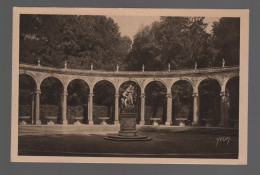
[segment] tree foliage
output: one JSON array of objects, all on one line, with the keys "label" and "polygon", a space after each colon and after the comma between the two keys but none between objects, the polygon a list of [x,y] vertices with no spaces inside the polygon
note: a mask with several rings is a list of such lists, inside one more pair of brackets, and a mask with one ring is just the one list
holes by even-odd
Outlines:
[{"label": "tree foliage", "polygon": [[173,99],[173,103],[172,106],[174,110],[173,111],[173,117],[176,118],[186,118],[190,120],[192,120],[192,116],[193,108],[192,109],[193,102],[192,104],[193,100],[192,93],[193,89],[190,83],[186,81],[180,80],[182,81],[176,81],[178,82],[174,83],[171,89]]},{"label": "tree foliage", "polygon": [[213,31],[212,29],[213,34],[212,38],[214,47],[217,51],[216,60],[215,64],[219,66],[220,66],[222,58],[223,59],[225,59],[226,63],[226,65],[230,66],[231,65],[239,65],[239,53],[240,45],[239,47],[240,41],[240,19],[238,18],[221,18],[218,22],[214,22],[213,27]]},{"label": "tree foliage", "polygon": [[24,105],[29,105],[31,104],[32,96],[33,96],[32,91],[33,93],[36,87],[36,83],[33,79],[33,78],[27,75],[20,75],[19,78],[19,104]]},{"label": "tree foliage", "polygon": [[198,91],[199,89],[199,104],[200,118],[202,123],[209,119],[212,120],[213,118],[213,121],[212,122],[216,124],[214,125],[218,125],[220,121],[220,101],[221,97],[220,95],[221,87],[217,80],[211,79],[206,79],[201,82]]},{"label": "tree foliage", "polygon": [[169,62],[173,69],[178,69],[193,68],[196,59],[207,61],[211,59],[211,54],[209,50],[209,40],[210,36],[205,30],[207,25],[203,21],[204,18],[168,17],[161,17],[161,19],[159,22],[155,22],[151,25],[140,28],[138,33],[135,35],[133,43],[132,49],[128,56],[129,69],[134,70],[140,70],[142,64],[145,64],[145,70],[166,70]]},{"label": "tree foliage", "polygon": [[[62,68],[66,59],[69,68],[84,69],[90,69],[90,64],[93,63],[94,69],[105,70],[116,70],[116,65],[120,65],[120,70],[141,71],[143,63],[145,66],[145,71],[162,71],[168,69],[168,63],[171,63],[171,69],[193,69],[195,60],[199,68],[221,66],[222,59],[225,59],[227,65],[239,65],[240,18],[222,18],[218,21],[213,23],[212,30],[212,35],[206,32],[207,25],[204,21],[204,17],[162,17],[157,21],[147,26],[141,26],[134,37],[133,44],[130,38],[126,36],[121,36],[118,25],[110,18],[104,16],[58,15],[26,15],[24,14],[20,16],[20,63],[36,64],[39,58],[42,65]],[[173,105],[175,109],[172,115],[181,117],[184,112],[190,118],[192,114],[192,89],[185,85],[179,84],[175,84],[172,89],[173,97]],[[207,103],[201,103],[202,108],[208,108],[207,113],[201,113],[206,116],[212,116],[219,104],[219,92],[217,84],[205,83],[200,85],[200,92],[201,100],[206,97],[215,100],[204,99]],[[155,112],[157,107],[166,105],[166,96],[165,86],[161,83],[155,82],[155,84],[148,85],[145,91],[147,97],[146,104],[152,106]],[[102,80],[94,89],[94,102],[99,105],[114,106],[114,98],[115,88]],[[61,102],[60,97],[63,90],[62,85],[52,80],[42,82],[42,96],[46,93],[46,97],[42,97],[42,102],[48,104],[57,104]],[[86,104],[89,91],[88,86],[79,82],[73,82],[69,87],[69,96],[68,105]],[[23,81],[30,81],[28,77],[20,77],[20,102],[26,104],[30,104],[30,98],[23,94],[28,94],[33,90],[28,83],[23,83]],[[231,101],[234,101],[235,95],[231,95]],[[126,88],[127,83],[119,89]],[[238,107],[232,107],[233,111]],[[140,99],[138,94],[138,104]]]},{"label": "tree foliage", "polygon": [[61,82],[61,81],[56,78],[52,77],[47,77],[49,78],[44,79],[41,84],[41,104],[57,105],[61,105],[62,104],[62,100],[63,86]]},{"label": "tree foliage", "polygon": [[80,79],[76,79],[76,80],[71,81],[68,86],[67,91],[68,89],[68,102],[67,100],[68,105],[73,106],[83,105],[88,103],[89,87],[87,84],[87,83]]},{"label": "tree foliage", "polygon": [[57,67],[64,67],[64,60],[68,60],[68,67],[82,69],[90,69],[90,63],[93,63],[95,69],[112,70],[116,68],[116,64],[123,65],[125,57],[130,48],[131,42],[130,38],[125,36],[121,38],[118,25],[110,18],[103,16],[87,16],[59,15],[21,15],[20,34],[20,61],[27,63],[36,64],[38,59],[40,59],[42,65]]}]

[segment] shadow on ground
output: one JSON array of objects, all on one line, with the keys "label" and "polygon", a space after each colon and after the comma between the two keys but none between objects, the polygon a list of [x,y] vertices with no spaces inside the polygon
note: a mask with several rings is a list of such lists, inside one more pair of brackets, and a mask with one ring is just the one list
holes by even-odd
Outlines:
[{"label": "shadow on ground", "polygon": [[69,156],[114,157],[160,157],[183,158],[219,158],[238,159],[238,129],[201,128],[171,128],[163,127],[165,128],[144,127],[138,128],[140,134],[148,136],[152,138],[152,141],[136,142],[126,142],[105,140],[104,136],[108,134],[107,132],[92,134],[85,134],[74,132],[64,134],[52,132],[47,130],[37,130],[37,134],[31,134],[33,129],[29,127],[30,132],[23,128],[23,134],[19,134],[18,141],[18,155],[39,156]]}]

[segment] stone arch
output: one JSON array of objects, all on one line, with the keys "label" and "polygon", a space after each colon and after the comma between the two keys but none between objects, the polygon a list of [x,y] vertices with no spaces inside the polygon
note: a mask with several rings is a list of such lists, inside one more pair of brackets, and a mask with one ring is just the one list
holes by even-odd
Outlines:
[{"label": "stone arch", "polygon": [[239,75],[235,74],[231,74],[233,75],[230,75],[227,79],[224,84],[225,90],[226,90],[228,82],[232,79],[234,78],[238,78],[239,80]]},{"label": "stone arch", "polygon": [[[165,81],[164,81],[161,79],[152,79],[150,80],[145,83],[143,89],[145,93],[146,88],[148,85],[149,84],[153,82],[159,82],[163,84],[166,89],[166,91],[167,91],[168,86]],[[167,92],[166,92],[166,93],[167,93]]]},{"label": "stone arch", "polygon": [[[153,80],[148,82],[145,86],[144,91],[146,99],[145,102],[146,110],[144,118],[145,119],[145,123],[150,123],[151,125],[151,121],[150,118],[152,117],[161,118],[161,123],[165,123],[166,119],[167,107],[167,100],[166,96],[167,92],[167,87],[165,83],[156,79]],[[158,93],[155,95],[152,94],[155,92],[160,92],[158,91],[153,91],[155,90],[150,91],[150,93],[147,92],[148,90],[149,85],[153,86],[151,85],[154,83],[159,83],[163,85],[163,93]],[[149,109],[148,107],[149,105]]]},{"label": "stone arch", "polygon": [[199,87],[199,84],[200,86],[203,81],[212,80],[218,82],[219,87],[220,89],[220,93],[221,91],[223,86],[222,85],[220,82],[221,81],[219,81],[215,78],[210,78],[212,77],[208,78],[205,78],[200,81],[197,86]]},{"label": "stone arch", "polygon": [[221,98],[220,94],[222,90],[222,85],[219,81],[214,78],[205,78],[198,84],[199,100],[199,123],[203,125],[210,126],[219,126],[219,125],[221,121]]},{"label": "stone arch", "polygon": [[[40,96],[40,120],[45,124],[52,122],[57,123],[57,124],[62,122],[62,107],[64,88],[64,84],[61,78],[56,76],[46,76],[45,78],[41,79],[40,84],[41,95]],[[43,83],[46,81],[50,83],[47,84]]]},{"label": "stone arch", "polygon": [[25,71],[26,72],[19,72],[19,75],[27,75],[31,77],[34,81],[37,87],[37,80],[34,74],[33,74],[29,72]]},{"label": "stone arch", "polygon": [[62,78],[60,76],[56,75],[52,75],[50,76],[46,76],[41,79],[39,83],[39,87],[41,87],[42,82],[48,78],[54,78],[58,79],[61,83],[63,87],[64,91],[65,90],[65,86],[66,87],[64,82]]},{"label": "stone arch", "polygon": [[225,101],[224,103],[226,107],[226,113],[227,111],[228,115],[226,115],[226,121],[228,122],[227,125],[233,127],[237,128],[239,125],[239,93],[240,91],[239,86],[239,82],[240,80],[238,75],[236,76],[230,76],[231,78],[226,82],[225,91]]},{"label": "stone arch", "polygon": [[118,89],[117,90],[117,86],[114,81],[111,80],[106,78],[102,78],[104,79],[99,79],[93,83],[92,88],[93,90],[95,88],[96,84],[97,84],[102,81],[107,81],[111,83],[115,89],[116,93]]},{"label": "stone arch", "polygon": [[137,122],[138,123],[139,123],[141,119],[140,116],[140,112],[141,108],[140,110],[141,100],[141,91],[142,91],[141,87],[138,83],[137,81],[133,81],[134,80],[130,79],[124,81],[120,84],[119,89],[119,107],[121,112],[121,107],[122,103],[121,100],[126,98],[122,96],[124,95],[122,95],[129,86],[131,84],[133,85],[134,83],[134,93],[132,94],[132,98],[134,105],[134,107],[137,113],[138,113]]},{"label": "stone arch", "polygon": [[[96,124],[100,124],[100,117],[109,117],[109,120],[108,118],[107,123],[111,124],[114,122],[115,118],[115,99],[116,87],[113,81],[106,79],[98,79],[93,86],[93,123]],[[105,87],[105,86],[109,84],[109,86]]]},{"label": "stone arch", "polygon": [[131,81],[136,83],[137,85],[138,83],[139,88],[142,89],[140,84],[139,84],[138,80],[134,79],[127,79],[129,80],[124,80],[119,83],[121,84],[118,84],[118,88],[119,88],[125,83]]},{"label": "stone arch", "polygon": [[19,108],[18,117],[18,122],[24,122],[28,123],[33,124],[35,120],[35,96],[35,91],[37,87],[37,83],[33,75],[29,73],[21,72],[23,73],[19,73],[19,81],[18,79],[19,84],[19,88],[18,97],[19,95],[18,102],[18,110]]},{"label": "stone arch", "polygon": [[[180,125],[181,121],[176,119],[180,118],[186,118],[187,120],[187,124],[191,124],[193,111],[193,99],[192,95],[194,92],[194,85],[188,78],[182,79],[184,78],[177,80],[173,83],[171,87],[172,101],[172,118],[171,118],[174,125]],[[176,87],[173,86],[176,85],[178,84],[180,88],[176,88],[178,89],[176,91],[174,90]]]},{"label": "stone arch", "polygon": [[66,83],[66,84],[64,89],[68,90],[68,87],[71,82],[75,80],[81,80],[85,82],[88,86],[90,89],[90,85],[89,82],[88,82],[83,78],[76,77],[71,79]]},{"label": "stone arch", "polygon": [[90,87],[86,80],[82,78],[75,78],[77,77],[70,79],[67,84],[65,90],[66,88],[67,94],[67,119],[69,124],[73,124],[76,121],[83,123],[85,123],[89,122],[88,119],[88,110],[89,105],[88,104],[90,89]]},{"label": "stone arch", "polygon": [[178,80],[177,80],[172,83],[171,87],[171,89],[173,85],[178,82],[183,81],[184,81],[190,84],[194,92],[194,87],[195,89],[194,85],[195,87],[194,83],[189,79],[187,78],[183,78]]},{"label": "stone arch", "polygon": [[222,92],[223,88],[223,85],[220,80],[216,77],[204,77],[200,79],[197,83],[195,89],[199,90],[198,89],[199,85],[205,80],[211,80],[209,79],[216,80],[217,81],[221,89]]}]

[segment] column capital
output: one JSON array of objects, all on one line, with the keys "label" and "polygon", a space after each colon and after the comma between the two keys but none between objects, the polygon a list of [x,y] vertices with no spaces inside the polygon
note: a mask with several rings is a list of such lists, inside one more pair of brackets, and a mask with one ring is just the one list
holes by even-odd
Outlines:
[{"label": "column capital", "polygon": [[94,95],[94,93],[89,93],[89,97],[93,97]]},{"label": "column capital", "polygon": [[119,93],[115,93],[115,97],[118,98],[119,97]]},{"label": "column capital", "polygon": [[35,94],[41,94],[41,90],[37,90],[36,89]]},{"label": "column capital", "polygon": [[221,93],[220,91],[220,96],[222,96],[222,97],[226,95],[226,94],[223,90]]},{"label": "column capital", "polygon": [[64,91],[63,94],[63,96],[67,96],[68,95],[67,91]]},{"label": "column capital", "polygon": [[141,93],[140,97],[143,98],[145,98],[145,93]]},{"label": "column capital", "polygon": [[192,96],[194,97],[198,97],[199,94],[197,93],[193,93]]},{"label": "column capital", "polygon": [[167,93],[166,96],[168,98],[172,98],[172,94],[171,93]]}]

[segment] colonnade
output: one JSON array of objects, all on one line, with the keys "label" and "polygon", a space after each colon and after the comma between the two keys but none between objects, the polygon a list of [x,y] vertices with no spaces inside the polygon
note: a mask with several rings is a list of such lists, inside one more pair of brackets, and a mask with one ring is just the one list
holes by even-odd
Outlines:
[{"label": "colonnade", "polygon": [[[35,114],[35,119],[36,119],[35,123],[36,125],[40,125],[41,124],[40,115],[40,97],[41,91],[42,90],[38,89],[32,94],[32,117],[33,119]],[[197,126],[199,119],[199,95],[198,90],[195,90],[192,95],[193,97],[193,124]],[[221,97],[221,119],[220,126],[224,127],[228,125],[228,117],[225,106],[225,99],[226,95],[225,91],[221,91],[220,95]],[[172,109],[172,97],[172,93],[168,93],[166,94],[167,102],[167,113],[165,125],[170,126],[172,123]],[[67,116],[67,95],[68,95],[67,91],[64,91],[61,98],[62,102],[62,124],[66,125],[67,123],[68,125]],[[94,93],[90,91],[88,98],[88,121],[89,125],[93,125],[93,99]],[[143,91],[140,96],[141,98],[140,119],[140,125],[145,125],[145,94]],[[115,108],[114,106],[115,111],[114,113],[115,115],[114,124],[117,125],[119,124],[119,96],[120,96],[118,92],[116,92],[115,95]],[[34,121],[31,122],[34,123]]]},{"label": "colonnade", "polygon": [[70,82],[76,79],[80,79],[86,82],[90,89],[88,100],[88,121],[89,125],[93,125],[93,95],[94,97],[93,88],[98,82],[103,80],[111,82],[115,89],[114,99],[115,98],[114,124],[119,124],[119,89],[124,82],[132,81],[138,84],[141,90],[140,97],[141,102],[140,105],[140,125],[145,125],[145,102],[146,98],[145,89],[149,83],[154,81],[161,82],[166,88],[167,108],[165,125],[170,125],[173,123],[172,118],[172,106],[173,100],[171,88],[177,81],[183,80],[189,82],[193,89],[192,95],[193,97],[193,124],[196,125],[200,120],[199,103],[200,95],[198,89],[201,82],[209,78],[217,81],[220,86],[220,103],[221,113],[220,126],[227,126],[229,119],[228,112],[226,112],[228,108],[226,97],[226,86],[228,81],[232,78],[239,75],[239,66],[231,66],[229,67],[225,66],[213,68],[182,70],[158,71],[155,72],[151,71],[144,71],[140,72],[136,71],[110,71],[88,70],[67,69],[67,68],[62,69],[47,67],[39,65],[33,65],[19,64],[19,74],[25,74],[32,77],[36,85],[36,90],[33,94],[32,103],[32,118],[36,120],[31,122],[39,126],[41,124],[40,115],[40,106],[41,84],[47,77],[55,77],[63,84],[63,91],[61,100],[62,106],[62,124],[68,124],[67,117],[67,88]]}]

